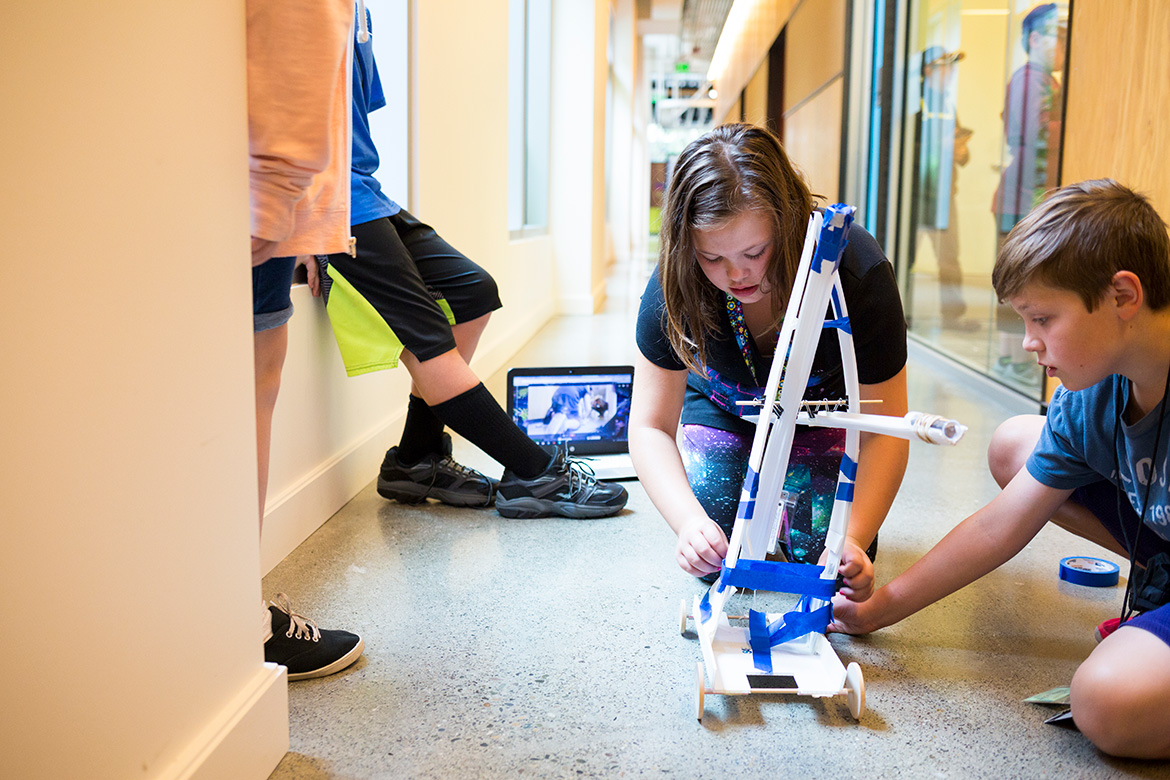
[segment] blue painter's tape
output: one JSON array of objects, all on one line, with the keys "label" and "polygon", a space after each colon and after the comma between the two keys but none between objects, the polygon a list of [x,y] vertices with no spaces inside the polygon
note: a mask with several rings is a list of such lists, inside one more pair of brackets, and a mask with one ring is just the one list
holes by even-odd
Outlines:
[{"label": "blue painter's tape", "polygon": [[822,265],[828,263],[830,267],[827,273],[836,269],[847,242],[848,231],[853,219],[855,208],[842,204],[835,204],[824,209],[824,220],[811,266],[813,273],[823,273]]},{"label": "blue painter's tape", "polygon": [[749,467],[746,474],[744,488],[750,497],[754,500],[757,496],[759,484],[759,473],[755,470]]},{"label": "blue painter's tape", "polygon": [[853,501],[854,491],[854,483],[850,482],[842,482],[838,484],[836,496],[836,500],[851,502]]},{"label": "blue painter's tape", "polygon": [[840,467],[840,473],[847,479],[851,481],[856,481],[857,468],[858,468],[857,462],[853,460],[847,454],[842,456]]},{"label": "blue painter's tape", "polygon": [[823,599],[830,599],[835,594],[835,582],[821,577],[825,567],[815,565],[741,559],[734,568],[724,568],[723,578],[731,585],[739,588],[808,595]]},{"label": "blue painter's tape", "polygon": [[781,619],[774,622],[769,628],[769,645],[772,647],[812,633],[824,633],[832,616],[831,611],[831,604],[826,604],[813,612],[796,610],[786,613]]},{"label": "blue painter's tape", "polygon": [[1061,558],[1060,565],[1060,579],[1079,585],[1094,587],[1109,587],[1119,584],[1119,567],[1112,562],[1098,558],[1082,556]]},{"label": "blue painter's tape", "polygon": [[[847,315],[844,315],[835,320],[831,320],[834,325],[850,335],[852,334],[851,326]],[[835,285],[831,291],[833,306],[833,312],[839,313],[845,310],[843,306],[838,293],[838,289]]]},{"label": "blue painter's tape", "polygon": [[710,590],[708,590],[701,599],[700,604],[700,617],[702,622],[705,622],[710,619],[712,612],[710,601]]},{"label": "blue painter's tape", "polygon": [[752,651],[754,666],[760,671],[766,673],[772,673],[771,652],[771,636],[765,613],[754,610],[749,610],[749,645]]},{"label": "blue painter's tape", "polygon": [[852,334],[850,321],[847,317],[838,319],[826,320],[823,325],[824,328],[837,328],[847,333]]},{"label": "blue painter's tape", "polygon": [[[759,485],[759,473],[753,469],[749,467],[746,474],[740,500],[737,509],[737,519],[750,519],[754,517],[754,507]],[[747,498],[743,497],[746,492]]]}]

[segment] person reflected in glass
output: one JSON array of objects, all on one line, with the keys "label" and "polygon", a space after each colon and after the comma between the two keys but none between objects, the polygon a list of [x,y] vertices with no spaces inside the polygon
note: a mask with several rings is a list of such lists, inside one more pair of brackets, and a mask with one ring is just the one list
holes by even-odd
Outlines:
[{"label": "person reflected in glass", "polygon": [[[1063,66],[1065,32],[1056,3],[1049,2],[1034,6],[1021,22],[1021,41],[1028,60],[1013,73],[1007,86],[1004,109],[1002,114],[1006,143],[1010,160],[1003,170],[991,207],[996,221],[997,250],[1013,227],[1058,184],[1063,94],[1058,77]],[[997,309],[996,325],[1000,335],[999,358],[993,368],[996,373],[1010,381],[1034,384],[1040,380],[1033,361],[1022,347],[1023,322],[1010,308],[1001,304]]]},{"label": "person reflected in glass", "polygon": [[958,187],[958,168],[969,163],[968,143],[973,131],[961,125],[956,112],[956,64],[966,56],[962,51],[947,52],[942,46],[930,46],[923,54],[922,71],[920,177],[919,229],[931,243],[937,261],[941,322],[944,329],[968,332],[978,329],[978,323],[966,317],[967,305],[962,294],[963,274],[959,257],[959,229],[956,202]]}]

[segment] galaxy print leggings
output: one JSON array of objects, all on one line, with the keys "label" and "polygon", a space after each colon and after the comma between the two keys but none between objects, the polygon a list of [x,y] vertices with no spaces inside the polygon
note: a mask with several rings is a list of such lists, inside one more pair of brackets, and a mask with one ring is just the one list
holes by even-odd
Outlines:
[{"label": "galaxy print leggings", "polygon": [[[781,541],[790,560],[815,564],[823,550],[831,514],[845,438],[844,430],[830,428],[799,428],[795,437],[784,487],[794,499],[785,528],[781,529]],[[730,538],[752,443],[752,434],[741,434],[693,424],[682,426],[680,450],[690,486],[709,517],[716,521]]]}]

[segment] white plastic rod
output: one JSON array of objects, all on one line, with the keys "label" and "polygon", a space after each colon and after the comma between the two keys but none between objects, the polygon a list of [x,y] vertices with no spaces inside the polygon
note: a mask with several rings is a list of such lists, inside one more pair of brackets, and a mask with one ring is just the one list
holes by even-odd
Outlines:
[{"label": "white plastic rod", "polygon": [[911,440],[916,438],[932,444],[953,446],[959,442],[968,428],[957,421],[913,410],[903,417],[847,412],[824,412],[812,414],[802,412],[797,421],[800,425],[838,428],[886,435]]}]

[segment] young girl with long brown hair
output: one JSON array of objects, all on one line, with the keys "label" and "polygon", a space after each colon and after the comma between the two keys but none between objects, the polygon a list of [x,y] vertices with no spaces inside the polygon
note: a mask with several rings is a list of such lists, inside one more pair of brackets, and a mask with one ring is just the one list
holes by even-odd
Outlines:
[{"label": "young girl with long brown hair", "polygon": [[[815,199],[791,163],[778,139],[766,129],[744,124],[722,125],[691,143],[679,157],[672,172],[663,213],[659,262],[642,298],[637,327],[640,354],[636,366],[630,434],[631,452],[643,486],[678,538],[676,557],[684,571],[711,579],[725,557],[755,426],[740,417],[756,410],[736,402],[762,396]],[[855,224],[839,270],[856,347],[861,399],[881,402],[866,411],[902,417],[906,412],[906,327],[893,270],[873,238]],[[901,482],[908,456],[908,441],[862,433],[856,495],[841,568],[847,597],[864,600],[872,590],[872,564],[866,551],[873,543]],[[795,560],[816,562],[823,548],[844,441],[843,430],[802,428],[796,434],[785,488],[792,498],[786,553]],[[819,343],[805,400],[843,399],[845,390],[836,333],[827,328]]]}]

